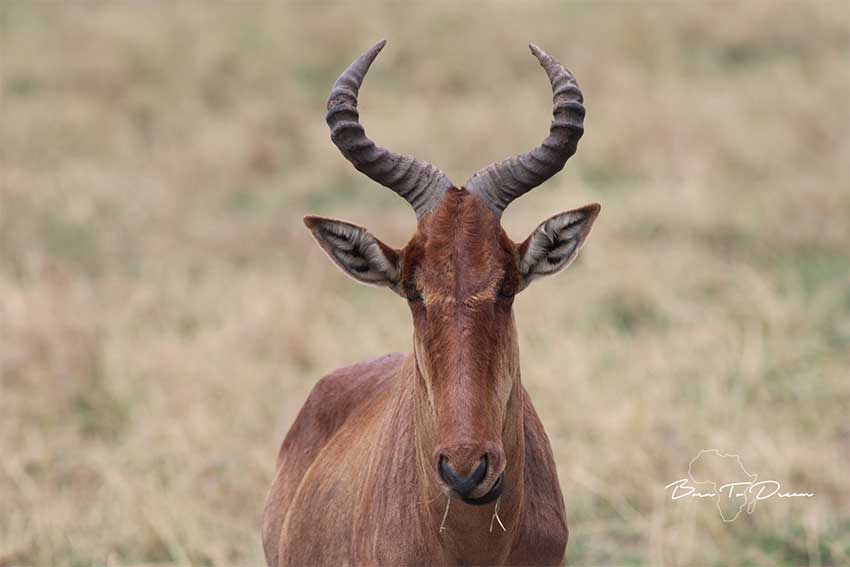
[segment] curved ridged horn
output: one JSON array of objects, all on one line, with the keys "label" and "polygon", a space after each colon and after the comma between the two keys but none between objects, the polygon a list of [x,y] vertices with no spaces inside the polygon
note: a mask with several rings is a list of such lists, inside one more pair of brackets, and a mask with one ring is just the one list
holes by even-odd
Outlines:
[{"label": "curved ridged horn", "polygon": [[509,158],[481,169],[466,183],[465,188],[483,199],[491,210],[500,215],[512,201],[549,179],[563,168],[566,162],[576,152],[577,144],[583,133],[583,121],[585,114],[582,95],[572,74],[563,67],[560,62],[531,43],[530,49],[547,73],[553,89],[553,117],[549,135],[540,146],[527,153]]},{"label": "curved ridged horn", "polygon": [[392,190],[409,202],[419,218],[431,211],[444,193],[453,185],[444,173],[434,166],[411,156],[397,154],[380,147],[367,137],[360,122],[357,107],[359,90],[364,77],[373,61],[387,41],[381,40],[360,56],[341,74],[334,84],[327,105],[328,111],[326,117],[334,143],[355,168],[382,185]]}]

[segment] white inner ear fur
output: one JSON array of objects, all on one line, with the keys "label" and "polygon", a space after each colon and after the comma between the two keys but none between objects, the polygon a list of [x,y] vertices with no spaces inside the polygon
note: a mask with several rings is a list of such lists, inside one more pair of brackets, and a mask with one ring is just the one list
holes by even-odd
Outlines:
[{"label": "white inner ear fur", "polygon": [[586,236],[588,227],[587,223],[592,221],[595,216],[588,211],[580,209],[559,214],[543,222],[534,232],[530,238],[529,244],[520,262],[520,271],[526,285],[537,278],[553,274],[566,268],[575,258]]},{"label": "white inner ear fur", "polygon": [[399,267],[385,255],[376,238],[363,228],[340,221],[324,220],[311,229],[320,245],[334,262],[346,273],[357,280],[368,284],[392,286],[397,283],[399,276]]}]

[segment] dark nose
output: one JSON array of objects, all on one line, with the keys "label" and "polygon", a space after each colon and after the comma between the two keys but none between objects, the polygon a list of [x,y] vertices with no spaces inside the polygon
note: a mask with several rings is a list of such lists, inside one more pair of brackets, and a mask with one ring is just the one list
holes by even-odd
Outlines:
[{"label": "dark nose", "polygon": [[444,482],[462,498],[468,497],[479,486],[486,476],[488,468],[488,458],[486,453],[482,456],[476,468],[467,477],[461,477],[452,467],[445,455],[440,454],[438,468],[440,476]]}]

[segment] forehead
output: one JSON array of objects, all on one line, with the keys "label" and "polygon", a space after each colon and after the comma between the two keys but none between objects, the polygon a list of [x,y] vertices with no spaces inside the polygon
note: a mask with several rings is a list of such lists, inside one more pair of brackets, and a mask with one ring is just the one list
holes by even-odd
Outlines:
[{"label": "forehead", "polygon": [[462,295],[484,291],[497,285],[505,270],[515,263],[515,247],[501,228],[499,218],[486,207],[482,201],[464,190],[454,188],[449,190],[432,213],[422,219],[412,243],[416,250],[412,257],[411,273],[415,271],[416,283],[425,290]]}]

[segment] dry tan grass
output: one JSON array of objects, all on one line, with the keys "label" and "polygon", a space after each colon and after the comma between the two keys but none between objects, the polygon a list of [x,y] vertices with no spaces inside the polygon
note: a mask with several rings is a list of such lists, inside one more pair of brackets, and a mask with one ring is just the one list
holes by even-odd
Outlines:
[{"label": "dry tan grass", "polygon": [[[568,562],[579,564],[847,564],[850,560],[848,388],[848,5],[844,2],[795,3],[511,4],[464,3],[280,5],[276,4],[30,3],[2,1],[0,139],[0,564],[182,563],[260,564],[259,520],[279,441],[316,379],[335,367],[410,346],[407,308],[390,293],[356,286],[337,272],[309,239],[300,217],[311,212],[353,220],[398,246],[411,234],[414,218],[404,202],[355,173],[329,142],[322,109],[331,81],[350,59],[381,36],[390,41],[363,89],[362,118],[376,141],[434,162],[458,182],[486,163],[534,145],[546,131],[550,101],[544,76],[524,46],[533,39],[575,71],[588,103],[587,135],[564,173],[515,204],[504,218],[507,232],[519,240],[547,215],[596,200],[604,209],[583,256],[565,275],[535,285],[516,302],[525,379],[553,442],[571,522]],[[732,524],[723,524],[710,503],[670,502],[663,486],[682,476],[700,448],[738,452],[752,471],[817,494],[812,500],[768,501]]]}]

